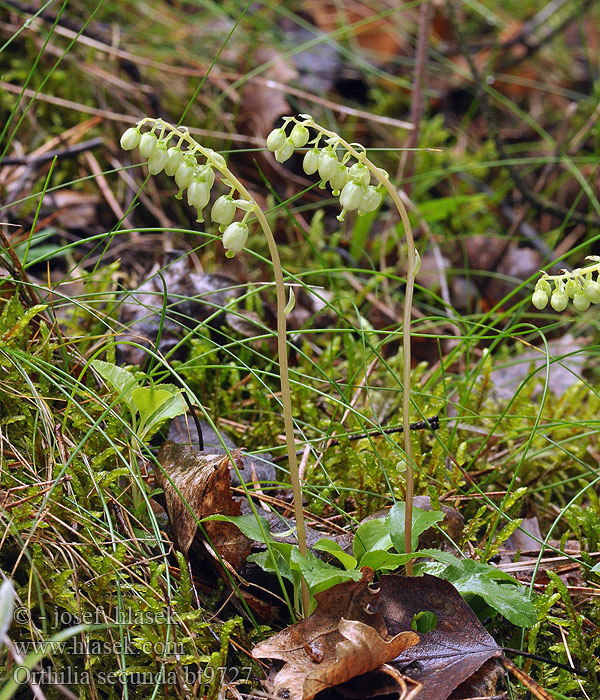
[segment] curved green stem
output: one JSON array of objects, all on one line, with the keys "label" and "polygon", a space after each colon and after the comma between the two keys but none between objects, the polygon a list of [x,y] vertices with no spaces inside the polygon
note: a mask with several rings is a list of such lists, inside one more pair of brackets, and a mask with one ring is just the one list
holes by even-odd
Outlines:
[{"label": "curved green stem", "polygon": [[[138,127],[147,122],[151,122],[170,130],[195,150],[203,155],[211,164],[243,197],[255,206],[252,210],[266,238],[273,266],[276,290],[278,358],[280,367],[281,398],[293,500],[299,550],[305,557],[307,553],[306,534],[300,478],[296,454],[289,374],[286,329],[286,300],[285,287],[280,257],[274,237],[268,222],[256,200],[221,160],[216,158],[214,153],[198,144],[187,132],[180,130],[161,119],[146,118],[138,122]],[[310,604],[310,596],[306,582],[302,577],[302,602],[304,615],[308,615]]]},{"label": "curved green stem", "polygon": [[[377,167],[368,159],[364,153],[356,150],[353,145],[342,139],[339,135],[324,128],[311,119],[302,122],[331,138],[359,162],[363,163],[380,182],[389,194],[399,213],[404,229],[408,252],[408,259],[407,280],[403,312],[403,438],[406,461],[406,487],[405,532],[404,543],[406,552],[412,552],[412,522],[414,491],[414,463],[412,449],[410,426],[410,406],[411,340],[410,326],[415,277],[415,265],[416,259],[413,233],[406,208],[396,189],[391,183],[386,172]],[[411,560],[405,566],[407,575],[412,575],[413,569]]]}]

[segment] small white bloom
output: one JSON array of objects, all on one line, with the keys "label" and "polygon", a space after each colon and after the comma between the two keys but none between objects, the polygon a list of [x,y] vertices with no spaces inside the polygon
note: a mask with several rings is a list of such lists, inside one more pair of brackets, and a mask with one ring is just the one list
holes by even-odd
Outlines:
[{"label": "small white bloom", "polygon": [[131,127],[126,130],[121,137],[120,142],[121,148],[125,150],[132,150],[136,148],[140,143],[141,133],[137,127]]},{"label": "small white bloom", "polygon": [[282,146],[274,152],[275,157],[277,161],[281,163],[286,161],[293,155],[295,146],[293,142],[289,138],[284,141]]},{"label": "small white bloom", "polygon": [[147,132],[141,135],[139,146],[140,152],[143,158],[148,158],[152,154],[155,149],[157,145],[158,140],[155,134],[151,132]]},{"label": "small white bloom", "polygon": [[247,242],[249,231],[247,225],[240,222],[235,222],[228,225],[223,234],[222,241],[223,245],[227,251],[228,257],[232,257],[241,251]]},{"label": "small white bloom", "polygon": [[236,211],[236,204],[229,195],[221,195],[214,203],[211,212],[211,220],[215,223],[217,223],[222,226],[228,226],[234,219]]},{"label": "small white bloom", "polygon": [[266,140],[266,145],[268,150],[273,152],[279,150],[284,144],[286,140],[286,134],[284,128],[277,128],[270,132]]},{"label": "small white bloom", "polygon": [[295,147],[300,148],[306,145],[309,139],[309,133],[308,129],[304,126],[300,124],[295,124],[290,135],[290,138],[293,143]]},{"label": "small white bloom", "polygon": [[321,151],[319,158],[318,172],[321,179],[325,182],[331,179],[336,174],[339,163],[336,155],[332,148],[328,148]]},{"label": "small white bloom", "polygon": [[156,175],[162,171],[167,163],[168,157],[166,146],[163,141],[159,141],[156,147],[149,157],[148,160],[148,170],[151,175]]}]

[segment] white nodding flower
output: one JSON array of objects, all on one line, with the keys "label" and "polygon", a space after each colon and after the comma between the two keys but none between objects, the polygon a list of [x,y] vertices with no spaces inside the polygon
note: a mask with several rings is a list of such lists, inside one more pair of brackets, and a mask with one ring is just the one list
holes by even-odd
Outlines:
[{"label": "white nodding flower", "polygon": [[365,188],[361,185],[352,180],[351,179],[343,188],[340,195],[340,203],[345,211],[351,211],[359,208],[361,205]]},{"label": "white nodding flower", "polygon": [[340,164],[337,168],[335,174],[329,179],[329,184],[335,196],[339,195],[341,189],[345,186],[348,181],[349,177],[348,168],[345,166]]},{"label": "white nodding flower", "polygon": [[193,178],[196,171],[196,165],[192,162],[184,160],[178,167],[175,173],[175,181],[180,189],[184,189],[188,187],[192,181]]},{"label": "white nodding flower", "polygon": [[295,124],[290,134],[290,138],[293,143],[295,147],[300,148],[306,145],[309,139],[309,133],[308,129],[304,126],[300,124]]},{"label": "white nodding flower", "polygon": [[266,145],[268,150],[273,152],[279,150],[284,144],[286,140],[286,134],[284,128],[277,128],[270,132],[266,140]]},{"label": "white nodding flower", "polygon": [[574,294],[573,303],[577,311],[584,312],[590,305],[590,300],[583,291]]},{"label": "white nodding flower", "polygon": [[539,310],[543,310],[547,306],[549,298],[545,291],[542,289],[536,289],[532,296],[532,302],[535,307]]},{"label": "white nodding flower", "polygon": [[142,157],[147,159],[152,154],[155,149],[157,145],[158,140],[155,134],[151,132],[146,132],[141,135],[139,146],[140,153]]},{"label": "white nodding flower", "polygon": [[166,144],[162,141],[158,141],[157,146],[148,158],[148,170],[151,175],[155,175],[160,173],[164,169],[168,159]]},{"label": "white nodding flower", "polygon": [[319,158],[318,172],[321,179],[325,182],[330,180],[335,174],[339,165],[337,157],[333,148],[329,147],[321,151]]},{"label": "white nodding flower", "polygon": [[350,179],[354,180],[363,185],[368,185],[370,181],[370,171],[364,164],[360,163],[355,163],[350,167],[349,172]]},{"label": "white nodding flower", "polygon": [[562,312],[567,306],[569,297],[566,292],[562,289],[556,289],[552,294],[550,301],[551,305],[554,310],[558,312]]},{"label": "white nodding flower", "polygon": [[208,181],[198,178],[196,178],[189,184],[187,197],[189,205],[194,207],[200,211],[208,204],[210,197],[210,187]]},{"label": "white nodding flower", "polygon": [[230,195],[222,195],[215,201],[211,210],[211,220],[221,226],[228,226],[233,220],[235,216],[237,207]]},{"label": "white nodding flower", "polygon": [[137,127],[129,127],[122,135],[120,141],[120,145],[122,149],[127,150],[132,150],[136,148],[140,143],[141,133]]},{"label": "white nodding flower", "polygon": [[361,202],[358,208],[360,215],[374,211],[380,204],[382,200],[382,193],[374,186],[369,186],[364,188]]},{"label": "white nodding flower", "polygon": [[247,242],[249,230],[246,224],[239,222],[234,222],[227,226],[222,237],[222,242],[227,252],[227,257],[232,257],[241,251]]},{"label": "white nodding flower", "polygon": [[311,175],[317,172],[319,165],[320,149],[314,148],[306,152],[303,161],[303,170],[307,175]]},{"label": "white nodding flower", "polygon": [[591,303],[597,304],[600,303],[600,284],[598,281],[588,280],[584,284],[584,293]]},{"label": "white nodding flower", "polygon": [[274,153],[276,160],[281,163],[286,161],[293,155],[295,147],[291,139],[287,138],[279,149],[275,150]]},{"label": "white nodding flower", "polygon": [[181,164],[183,162],[184,154],[178,146],[171,146],[167,151],[167,160],[165,166],[165,173],[170,177],[174,176],[178,168]]}]

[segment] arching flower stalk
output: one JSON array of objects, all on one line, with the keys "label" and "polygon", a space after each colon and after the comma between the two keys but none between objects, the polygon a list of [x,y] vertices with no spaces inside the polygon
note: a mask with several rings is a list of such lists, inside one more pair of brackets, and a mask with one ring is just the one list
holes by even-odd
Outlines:
[{"label": "arching flower stalk", "polygon": [[[536,284],[532,299],[532,303],[537,309],[542,310],[546,307],[549,301],[555,311],[560,312],[566,309],[569,299],[573,299],[573,305],[577,311],[583,312],[592,304],[600,304],[600,256],[589,256],[585,259],[594,261],[594,263],[584,268],[577,268],[572,271],[563,270],[557,275],[548,275],[545,271]],[[592,277],[596,273],[596,278]]]},{"label": "arching flower stalk", "polygon": [[[294,436],[286,336],[286,295],[282,268],[276,243],[267,219],[254,198],[228,168],[224,157],[211,149],[203,147],[182,127],[178,128],[161,119],[144,118],[134,127],[127,129],[121,138],[120,144],[126,151],[139,147],[143,157],[147,158],[150,174],[156,174],[162,170],[152,166],[157,151],[167,149],[163,167],[166,174],[174,178],[179,190],[175,197],[181,199],[186,190],[188,204],[198,210],[197,222],[203,222],[203,210],[208,204],[212,188],[215,182],[215,171],[219,173],[221,185],[229,188],[229,193],[218,197],[211,208],[210,219],[218,224],[227,257],[233,257],[242,250],[246,243],[249,231],[247,222],[250,216],[255,217],[266,238],[273,266],[277,303],[277,333],[282,405],[299,549],[303,556],[307,554],[305,523],[302,504],[302,495]],[[308,614],[310,603],[308,588],[303,580],[302,585],[302,601],[304,613]],[[234,221],[238,208],[243,214],[241,221]],[[144,127],[150,127],[150,131],[142,131]]]},{"label": "arching flower stalk", "polygon": [[[283,273],[276,243],[266,217],[252,196],[228,168],[223,156],[201,145],[182,127],[178,128],[161,119],[143,118],[137,125],[126,130],[121,139],[121,146],[126,150],[140,149],[142,156],[147,159],[150,174],[157,174],[162,171],[174,178],[179,190],[175,197],[181,199],[186,190],[188,204],[198,210],[197,222],[203,222],[203,210],[208,204],[217,171],[222,185],[230,189],[229,193],[218,197],[212,206],[210,219],[219,226],[227,256],[232,257],[241,251],[248,238],[248,217],[254,216],[262,229],[267,241],[273,266],[277,299],[277,333],[282,405],[299,549],[304,556],[307,552],[302,497],[294,436],[286,338],[286,324],[287,306]],[[304,158],[304,169],[307,174],[318,173],[322,189],[329,183],[335,196],[339,195],[342,211],[337,219],[342,220],[347,212],[357,210],[359,215],[376,210],[382,200],[382,188],[388,192],[397,208],[405,230],[408,252],[408,269],[403,318],[403,408],[404,446],[406,457],[406,501],[405,548],[408,553],[411,549],[412,531],[413,463],[410,433],[410,366],[411,362],[410,323],[414,281],[418,263],[411,227],[406,210],[387,173],[370,162],[363,146],[346,142],[338,135],[321,127],[308,115],[286,118],[282,127],[273,131],[267,138],[267,148],[273,152],[278,162],[284,162],[299,148],[304,148],[310,140],[310,128],[318,132]],[[303,580],[302,595],[304,612],[309,610],[308,590]],[[234,221],[238,209],[243,212],[241,221]],[[413,568],[409,561],[406,568],[410,574]],[[286,128],[293,123],[289,135]],[[373,177],[377,184],[370,184]]]},{"label": "arching flower stalk", "polygon": [[[412,230],[406,209],[396,189],[391,183],[387,171],[377,167],[367,158],[365,149],[361,144],[349,143],[336,133],[318,125],[310,115],[301,114],[296,117],[285,117],[281,127],[271,132],[267,139],[267,148],[272,151],[279,162],[287,160],[293,153],[295,148],[310,146],[304,155],[303,168],[307,175],[319,174],[321,189],[329,185],[334,196],[339,196],[342,210],[337,218],[342,222],[347,212],[356,210],[360,215],[376,210],[382,200],[382,189],[387,191],[397,209],[404,228],[408,258],[407,280],[403,312],[403,435],[406,466],[405,551],[410,553],[412,544],[412,517],[414,490],[414,476],[410,426],[410,390],[411,344],[410,327],[414,282],[420,263],[420,258],[415,248]],[[412,561],[406,564],[406,574],[412,574]],[[316,137],[310,141],[311,130],[316,133]]]}]

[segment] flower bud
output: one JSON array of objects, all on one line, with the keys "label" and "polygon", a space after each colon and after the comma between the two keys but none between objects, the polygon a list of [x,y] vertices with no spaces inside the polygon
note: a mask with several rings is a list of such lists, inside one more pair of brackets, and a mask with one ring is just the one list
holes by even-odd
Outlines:
[{"label": "flower bud", "polygon": [[253,202],[249,200],[243,199],[237,199],[233,200],[237,208],[241,209],[248,212],[254,211],[257,205]]},{"label": "flower bud", "polygon": [[325,182],[331,179],[336,174],[339,163],[336,155],[332,148],[322,150],[319,156],[318,172],[321,179]]},{"label": "flower bud", "polygon": [[349,181],[342,190],[340,196],[340,203],[345,211],[351,211],[355,209],[358,209],[362,202],[364,192],[364,188],[354,181]]},{"label": "flower bud", "polygon": [[127,150],[132,150],[136,148],[140,144],[141,134],[140,130],[136,127],[129,127],[122,135],[120,141],[120,145],[122,149]]},{"label": "flower bud", "polygon": [[317,172],[319,164],[320,151],[316,147],[306,152],[303,161],[303,170],[307,175],[311,175]]},{"label": "flower bud", "polygon": [[348,170],[345,166],[340,164],[337,168],[336,172],[330,180],[329,183],[332,189],[335,196],[339,195],[340,191],[345,185],[348,181]]},{"label": "flower bud", "polygon": [[222,239],[223,245],[227,251],[227,257],[232,257],[237,253],[241,251],[245,245],[248,237],[249,230],[246,224],[239,222],[234,222],[227,226],[223,234]]},{"label": "flower bud", "polygon": [[359,206],[359,215],[374,211],[380,204],[382,200],[382,193],[374,186],[369,186],[364,189],[360,205]]},{"label": "flower bud", "polygon": [[370,171],[364,164],[360,163],[355,163],[350,167],[349,171],[349,175],[350,179],[356,180],[359,184],[366,185],[370,184]]},{"label": "flower bud", "polygon": [[308,129],[304,126],[300,124],[295,124],[290,134],[290,138],[296,148],[300,148],[306,145],[309,139],[309,133]]},{"label": "flower bud", "polygon": [[148,158],[148,170],[151,175],[156,175],[163,170],[167,162],[168,157],[165,141],[158,141],[157,146]]},{"label": "flower bud", "polygon": [[539,310],[543,310],[547,305],[549,297],[543,289],[536,289],[532,296],[532,302],[535,307]]},{"label": "flower bud", "polygon": [[575,294],[573,298],[573,304],[577,311],[582,312],[586,310],[590,305],[590,301],[587,297],[583,291],[582,291]]},{"label": "flower bud", "polygon": [[178,168],[181,164],[183,162],[184,154],[179,147],[175,146],[171,146],[167,151],[167,161],[165,165],[165,173],[170,177],[174,176]]},{"label": "flower bud", "polygon": [[557,289],[553,292],[550,300],[552,308],[556,311],[559,312],[563,311],[566,307],[568,303],[568,295],[562,290]]},{"label": "flower bud", "polygon": [[286,134],[284,128],[277,128],[270,132],[266,140],[266,145],[268,150],[273,152],[278,150],[282,148],[286,140]]},{"label": "flower bud", "polygon": [[219,153],[210,148],[206,148],[205,150],[210,156],[213,161],[220,167],[225,168],[226,166],[226,161],[224,157]]},{"label": "flower bud", "polygon": [[416,248],[414,251],[415,260],[414,263],[414,269],[413,273],[415,277],[416,277],[420,270],[422,260],[419,252]]},{"label": "flower bud", "polygon": [[588,280],[584,284],[583,290],[585,295],[591,303],[595,304],[600,303],[600,283],[597,281]]},{"label": "flower bud", "polygon": [[215,201],[211,210],[211,221],[222,226],[228,226],[232,222],[236,212],[236,204],[229,195],[222,195]]},{"label": "flower bud", "polygon": [[294,145],[290,138],[284,140],[284,142],[282,146],[274,152],[275,157],[277,161],[281,163],[286,161],[293,155],[294,151]]},{"label": "flower bud", "polygon": [[141,156],[147,159],[152,154],[155,149],[157,145],[158,140],[155,134],[151,132],[147,132],[141,135],[139,147]]}]

